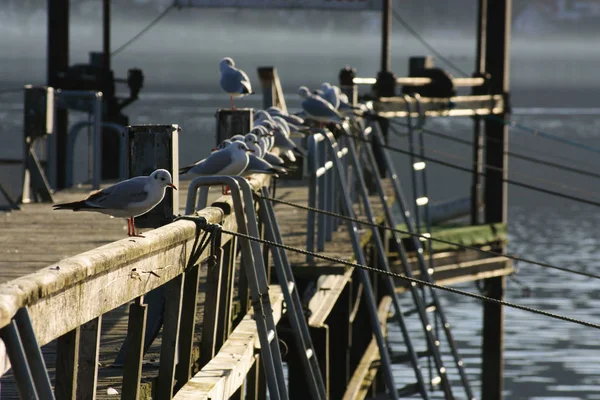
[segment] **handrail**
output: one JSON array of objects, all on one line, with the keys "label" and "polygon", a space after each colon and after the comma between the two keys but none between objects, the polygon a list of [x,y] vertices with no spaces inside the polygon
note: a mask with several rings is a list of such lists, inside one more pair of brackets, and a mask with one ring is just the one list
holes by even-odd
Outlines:
[{"label": "handrail", "polygon": [[[140,296],[173,279],[185,271],[196,236],[196,225],[190,221],[180,220],[146,233],[143,239],[123,239],[62,260],[39,271],[13,280],[0,285],[0,328],[7,326],[22,307],[28,307],[34,330],[39,346],[43,346],[83,324]],[[197,216],[205,217],[208,223],[217,223],[230,230],[238,230],[234,211],[225,216],[225,209],[233,210],[232,197],[224,196],[217,200],[223,207],[209,207],[197,212]],[[248,181],[254,191],[268,184],[269,176],[256,174]],[[0,376],[10,368],[4,344],[0,341]],[[198,261],[204,261],[209,255],[209,250],[205,250]],[[232,238],[227,235],[223,235],[222,245]]]}]

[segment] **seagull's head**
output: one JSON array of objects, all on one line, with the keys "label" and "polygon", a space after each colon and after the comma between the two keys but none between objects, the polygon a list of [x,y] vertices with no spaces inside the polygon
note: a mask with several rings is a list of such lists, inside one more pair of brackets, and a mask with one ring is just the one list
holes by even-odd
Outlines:
[{"label": "seagull's head", "polygon": [[217,150],[221,150],[224,149],[229,146],[232,142],[231,140],[227,139],[223,141],[217,146]]},{"label": "seagull's head", "polygon": [[277,107],[273,106],[272,106],[268,108],[267,107],[266,112],[272,116],[278,115],[282,115],[283,114],[281,109]]},{"label": "seagull's head", "polygon": [[272,136],[273,134],[269,132],[267,128],[261,125],[257,125],[259,126],[256,126],[249,132],[254,134],[258,137]]},{"label": "seagull's head", "polygon": [[257,144],[259,143],[257,137],[254,133],[249,133],[244,136],[244,141],[246,144],[250,143]]},{"label": "seagull's head", "polygon": [[305,86],[301,86],[300,88],[299,86],[298,94],[299,94],[301,98],[306,98],[310,96],[310,90]]},{"label": "seagull's head", "polygon": [[233,146],[236,146],[233,148],[237,151],[242,152],[253,152],[255,151],[251,149],[243,142],[235,142]]},{"label": "seagull's head", "polygon": [[268,120],[266,121],[271,121],[272,119],[271,115],[266,111],[264,110],[259,110],[254,113],[254,119],[258,121],[258,122]]},{"label": "seagull's head", "polygon": [[225,68],[232,67],[234,67],[235,64],[232,58],[228,57],[226,57],[222,59],[219,64],[219,71],[222,72],[223,72]]},{"label": "seagull's head", "polygon": [[230,141],[234,142],[235,141],[244,141],[244,136],[240,134],[236,134],[230,138]]},{"label": "seagull's head", "polygon": [[160,187],[171,187],[176,190],[177,190],[176,186],[172,182],[172,177],[168,170],[162,169],[158,169],[152,173],[149,177],[151,184],[156,185]]},{"label": "seagull's head", "polygon": [[321,88],[323,91],[327,91],[327,90],[331,89],[332,85],[328,82],[323,82],[321,86]]}]

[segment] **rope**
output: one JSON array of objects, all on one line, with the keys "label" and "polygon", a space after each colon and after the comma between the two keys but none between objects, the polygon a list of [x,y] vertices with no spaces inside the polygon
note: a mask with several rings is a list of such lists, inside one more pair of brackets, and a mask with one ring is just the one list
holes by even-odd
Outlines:
[{"label": "rope", "polygon": [[309,255],[320,259],[376,273],[393,277],[402,280],[411,284],[417,284],[460,295],[525,311],[564,321],[577,324],[591,328],[600,329],[600,324],[590,322],[533,308],[514,303],[485,296],[425,281],[411,277],[352,262],[310,251],[293,247],[233,231],[222,229],[222,232],[228,234],[249,240],[256,241],[260,243],[305,255]]},{"label": "rope", "polygon": [[[512,157],[538,164],[543,165],[591,177],[600,179],[600,174],[553,162],[509,151],[505,151],[504,153]],[[429,129],[421,128],[421,131],[429,135],[468,146],[473,146],[473,142],[471,141],[455,137],[451,135]],[[407,125],[398,121],[390,120],[390,122],[404,126]],[[485,149],[487,146],[478,145],[477,149]],[[394,130],[395,134],[399,135],[398,131]],[[496,141],[500,141],[494,138],[488,138]]]},{"label": "rope", "polygon": [[176,5],[175,2],[169,6],[160,14],[145,27],[139,32],[119,47],[111,52],[111,56],[115,56],[126,48],[138,39],[167,15]]},{"label": "rope", "polygon": [[257,195],[259,198],[276,203],[293,207],[300,209],[350,221],[364,225],[379,228],[413,237],[422,238],[464,249],[472,250],[491,255],[501,257],[515,261],[537,265],[543,267],[579,275],[595,279],[600,279],[600,275],[570,269],[543,262],[520,257],[514,255],[502,253],[490,250],[486,250],[473,246],[466,245],[442,239],[432,237],[424,234],[412,233],[408,231],[375,223],[320,209],[286,201],[279,199]]},{"label": "rope", "polygon": [[417,32],[409,23],[404,20],[396,10],[392,8],[392,13],[394,17],[406,30],[424,46],[449,67],[459,74],[466,77],[468,74],[453,63],[434,47]]}]

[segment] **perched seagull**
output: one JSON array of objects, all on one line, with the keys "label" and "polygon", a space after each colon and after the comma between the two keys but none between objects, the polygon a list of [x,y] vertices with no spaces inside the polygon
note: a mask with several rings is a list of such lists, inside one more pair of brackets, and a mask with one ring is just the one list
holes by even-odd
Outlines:
[{"label": "perched seagull", "polygon": [[339,113],[330,103],[319,96],[311,94],[308,88],[304,86],[300,86],[298,94],[299,93],[300,97],[304,99],[302,103],[302,108],[307,115],[307,118],[320,122],[342,124],[342,117]]},{"label": "perched seagull", "polygon": [[206,158],[188,166],[180,168],[179,173],[184,174],[188,173],[193,175],[206,176],[220,175],[233,176],[240,175],[246,168],[249,161],[249,157],[247,153],[251,151],[244,142],[236,142],[227,146],[223,149],[215,151]]},{"label": "perched seagull", "polygon": [[242,176],[248,176],[252,174],[257,173],[272,175],[277,176],[278,173],[287,174],[287,170],[284,168],[279,166],[275,166],[263,159],[251,154],[249,158],[249,162],[248,166],[244,172],[243,172]]},{"label": "perched seagull", "polygon": [[[217,175],[232,176],[238,176],[242,174],[248,165],[249,161],[249,157],[248,153],[253,151],[247,147],[245,143],[235,141],[219,150],[213,152],[206,158],[188,166],[180,168],[180,174],[184,174],[188,173],[201,176],[213,176]],[[230,193],[228,187],[222,187],[222,194]]]},{"label": "perched seagull", "polygon": [[329,82],[323,82],[321,88],[322,94],[322,98],[329,102],[335,109],[338,109],[340,105],[340,96],[341,92],[340,88],[336,86],[332,86]]},{"label": "perched seagull", "polygon": [[260,143],[257,137],[254,133],[249,133],[244,136],[244,142],[248,147],[249,149],[253,150],[254,154],[253,155],[260,158],[262,157],[263,153],[262,147],[259,146]]},{"label": "perched seagull", "polygon": [[144,237],[136,233],[134,218],[148,212],[161,202],[165,194],[166,187],[177,189],[173,184],[171,175],[167,170],[159,169],[148,176],[138,176],[97,191],[84,200],[68,203],[54,205],[54,210],[92,211],[110,215],[114,217],[120,217],[127,218],[128,226],[128,236]]},{"label": "perched seagull", "polygon": [[304,121],[301,117],[283,112],[280,108],[273,106],[270,107],[265,110],[272,116],[280,116],[285,119],[288,123],[290,123],[298,125],[303,125]]},{"label": "perched seagull", "polygon": [[234,97],[242,97],[254,93],[252,90],[250,81],[247,74],[242,70],[235,68],[235,64],[232,58],[226,57],[219,62],[219,69],[221,74],[220,85],[223,90],[230,95],[231,101],[232,109],[236,109],[234,102]]}]

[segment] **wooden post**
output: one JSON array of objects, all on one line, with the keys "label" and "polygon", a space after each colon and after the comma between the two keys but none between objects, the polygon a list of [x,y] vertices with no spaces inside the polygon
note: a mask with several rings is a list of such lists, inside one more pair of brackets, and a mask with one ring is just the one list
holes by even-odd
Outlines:
[{"label": "wooden post", "polygon": [[191,378],[192,374],[193,353],[197,306],[199,278],[200,274],[200,265],[198,264],[189,269],[185,274],[183,292],[183,298],[181,310],[181,317],[179,337],[179,353],[178,364],[175,372],[176,386],[176,392]]},{"label": "wooden post", "polygon": [[77,386],[76,390],[78,399],[95,399],[97,382],[101,325],[102,317],[100,316],[84,324],[80,328],[79,359],[79,364],[77,378]]},{"label": "wooden post", "polygon": [[56,400],[76,400],[77,376],[77,372],[79,360],[80,327],[78,327],[59,337],[56,344],[56,371],[55,392]]},{"label": "wooden post", "polygon": [[247,133],[252,129],[253,123],[253,109],[249,108],[244,108],[242,109],[218,109],[216,115],[217,127],[216,144],[217,146],[224,140],[232,137],[237,134],[245,135]]},{"label": "wooden post", "polygon": [[43,169],[34,151],[34,145],[37,140],[53,133],[54,129],[54,89],[50,87],[39,86],[35,87],[28,85],[25,86],[24,107],[24,145],[23,143],[24,153],[23,159],[24,165],[24,170],[22,190],[20,198],[20,202],[27,203],[34,201],[53,202],[50,186]]},{"label": "wooden post", "polygon": [[339,82],[341,91],[346,94],[351,105],[355,107],[358,102],[358,85],[355,84],[353,80],[356,76],[356,69],[347,66],[340,70],[339,76]]},{"label": "wooden post", "polygon": [[234,277],[235,269],[237,238],[233,237],[223,246],[223,269],[221,279],[221,293],[219,305],[220,312],[219,315],[220,320],[217,326],[216,335],[216,341],[220,347],[229,336],[232,329],[231,321],[233,296],[235,284]]},{"label": "wooden post", "polygon": [[[505,111],[499,116],[504,119],[509,119],[508,101],[509,81],[511,10],[511,0],[500,0],[493,2],[489,2],[487,6],[485,63],[487,71],[491,76],[490,87],[492,94],[505,94]],[[502,180],[508,176],[508,168],[506,151],[508,147],[508,128],[502,123],[488,118],[485,122],[485,153],[486,165],[491,166],[485,169],[485,223],[488,224],[507,221],[507,184]],[[491,303],[483,303],[483,328],[482,385],[485,389],[482,394],[482,400],[498,400],[502,398],[503,380],[503,306]],[[497,277],[484,280],[485,295],[502,300],[505,286],[505,277]],[[505,251],[501,248],[495,250]]]},{"label": "wooden post", "polygon": [[260,352],[257,351],[255,355],[254,354],[255,361],[253,365],[247,374],[246,383],[247,388],[246,391],[247,394],[246,397],[249,400],[262,400],[266,399],[266,386],[264,366],[263,365],[260,356]]},{"label": "wooden post", "polygon": [[129,307],[129,314],[127,336],[127,341],[128,345],[126,349],[122,389],[122,398],[137,400],[140,394],[140,384],[141,380],[144,342],[144,335],[146,328],[147,305],[143,304],[143,297],[139,296]]},{"label": "wooden post", "polygon": [[175,366],[176,362],[177,344],[179,333],[183,286],[184,275],[180,275],[165,284],[165,308],[160,357],[159,373],[157,382],[156,399],[161,400],[170,400],[173,395]]},{"label": "wooden post", "polygon": [[[347,385],[350,380],[350,342],[351,338],[350,321],[350,316],[352,309],[351,286],[351,281],[344,288],[330,315],[327,320],[327,324],[330,328],[330,334],[333,339],[329,347],[328,358],[333,361],[334,367],[330,368],[328,377],[329,399],[341,399],[345,392]],[[318,354],[319,360],[326,355]]]},{"label": "wooden post", "polygon": [[[125,134],[128,141],[128,165],[129,177],[151,174],[156,169],[166,169],[171,173],[175,186],[179,186],[178,135],[180,128],[176,125],[135,125],[126,127]],[[166,196],[161,203],[149,212],[135,219],[136,227],[147,228],[155,228],[171,222],[174,214],[179,213],[179,197],[176,191],[167,188]]]},{"label": "wooden post", "polygon": [[266,109],[272,106],[275,106],[281,109],[285,112],[287,112],[287,108],[282,89],[280,80],[276,68],[271,66],[259,67],[257,69],[260,82],[263,92],[263,108]]},{"label": "wooden post", "polygon": [[[47,69],[47,80],[48,86],[55,88],[62,88],[62,79],[61,74],[65,72],[69,65],[69,6],[70,0],[48,0],[47,6],[48,14]],[[55,134],[56,152],[52,157],[55,157],[56,163],[56,175],[55,180],[57,189],[62,189],[66,187],[66,161],[68,122],[68,112],[64,109],[58,109],[56,112],[56,130]]]},{"label": "wooden post", "polygon": [[222,295],[221,291],[222,283],[223,258],[223,249],[219,249],[220,253],[214,265],[209,265],[207,273],[205,301],[203,322],[202,339],[200,347],[199,369],[203,368],[215,355],[221,346],[217,343],[217,330],[219,314],[223,311],[219,309],[220,299]]}]

